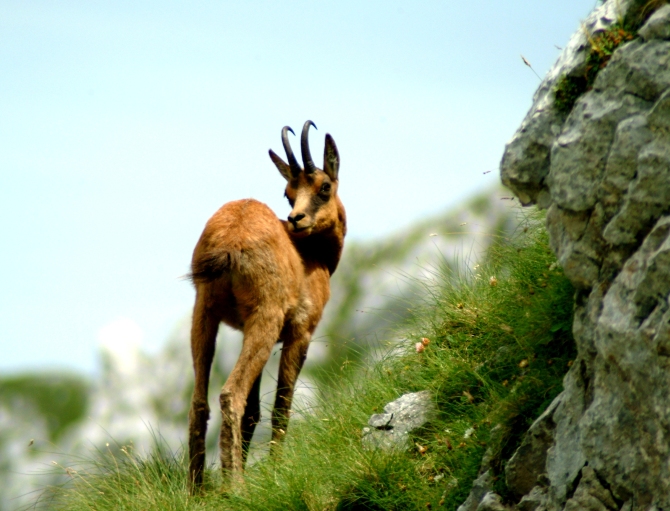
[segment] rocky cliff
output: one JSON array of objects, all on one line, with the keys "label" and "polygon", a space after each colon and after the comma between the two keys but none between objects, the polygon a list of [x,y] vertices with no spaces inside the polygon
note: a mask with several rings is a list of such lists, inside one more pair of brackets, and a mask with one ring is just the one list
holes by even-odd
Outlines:
[{"label": "rocky cliff", "polygon": [[[547,209],[547,226],[558,260],[576,288],[574,334],[579,354],[564,381],[564,390],[531,428],[522,445],[506,468],[507,485],[514,496],[516,510],[670,510],[670,6],[665,2],[608,0],[594,11],[573,38],[536,93],[531,110],[505,150],[501,166],[502,180],[524,204],[534,204]],[[560,96],[568,84],[585,90],[566,107]],[[615,44],[597,46],[604,33]]]}]

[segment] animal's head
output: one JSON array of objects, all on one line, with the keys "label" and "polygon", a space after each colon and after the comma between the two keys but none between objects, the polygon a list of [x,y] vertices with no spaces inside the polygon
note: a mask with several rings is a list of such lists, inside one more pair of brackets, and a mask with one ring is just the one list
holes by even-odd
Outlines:
[{"label": "animal's head", "polygon": [[301,136],[301,152],[305,169],[301,168],[290,146],[288,139],[288,131],[295,134],[291,128],[287,126],[282,129],[282,141],[288,160],[288,164],[270,149],[269,154],[281,174],[287,181],[285,193],[292,210],[288,217],[288,227],[291,234],[297,237],[301,237],[330,228],[338,221],[338,204],[339,200],[337,196],[338,185],[339,155],[336,145],[330,134],[326,134],[325,143],[323,169],[316,168],[311,156],[308,143],[308,133],[310,126],[317,127],[313,122],[308,120],[304,124]]}]

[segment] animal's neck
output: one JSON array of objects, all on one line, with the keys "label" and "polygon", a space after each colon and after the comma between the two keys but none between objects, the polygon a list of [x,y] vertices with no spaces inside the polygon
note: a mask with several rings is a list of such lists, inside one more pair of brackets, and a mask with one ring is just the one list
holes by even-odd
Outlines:
[{"label": "animal's neck", "polygon": [[346,214],[340,202],[338,209],[338,220],[330,229],[299,239],[294,239],[294,244],[306,263],[313,263],[325,266],[332,276],[337,267],[342,253],[346,231]]}]

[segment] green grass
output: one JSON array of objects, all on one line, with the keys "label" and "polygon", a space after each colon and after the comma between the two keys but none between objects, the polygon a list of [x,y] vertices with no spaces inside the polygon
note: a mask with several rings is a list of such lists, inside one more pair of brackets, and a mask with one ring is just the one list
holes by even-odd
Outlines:
[{"label": "green grass", "polygon": [[[159,449],[146,459],[126,448],[105,452],[70,474],[71,482],[43,496],[51,509],[76,510],[366,510],[455,509],[466,498],[486,451],[491,458],[498,491],[506,497],[503,468],[530,424],[562,389],[562,379],[576,352],[571,335],[573,291],[549,250],[546,232],[537,220],[529,220],[513,239],[495,238],[484,260],[473,268],[458,270],[445,263],[432,269],[433,279],[422,285],[420,294],[409,299],[410,321],[403,327],[406,340],[370,368],[349,368],[329,374],[329,383],[317,408],[293,418],[286,438],[275,458],[262,460],[246,470],[244,483],[222,492],[217,468],[210,469],[202,496],[189,497],[186,488],[186,466],[183,453],[167,454]],[[360,435],[370,415],[381,411],[385,404],[407,392],[429,389],[439,411],[436,418],[412,436],[414,447],[406,452],[390,454],[363,450]],[[419,354],[414,345],[425,337],[431,341]]]},{"label": "green grass", "polygon": [[[363,363],[377,343],[408,316],[407,307],[402,307],[402,300],[396,296],[384,295],[377,302],[380,308],[372,310],[367,307],[366,298],[369,294],[368,283],[378,275],[390,272],[397,274],[397,269],[415,262],[413,254],[423,253],[428,233],[436,233],[443,242],[468,244],[471,239],[470,228],[463,225],[462,210],[468,211],[468,224],[478,223],[487,232],[509,229],[513,212],[498,209],[491,199],[496,190],[477,195],[461,206],[457,211],[451,210],[438,216],[425,219],[384,239],[372,242],[353,240],[347,242],[344,256],[331,282],[331,300],[328,304],[326,314],[319,328],[322,337],[315,341],[324,343],[328,354],[315,366],[311,360],[307,367],[311,381],[322,383],[321,378],[340,367],[343,360],[348,359],[350,363]],[[494,225],[489,225],[491,217],[496,219]],[[415,282],[410,282],[409,288],[415,288]],[[363,321],[360,316],[364,312],[366,317]]]}]

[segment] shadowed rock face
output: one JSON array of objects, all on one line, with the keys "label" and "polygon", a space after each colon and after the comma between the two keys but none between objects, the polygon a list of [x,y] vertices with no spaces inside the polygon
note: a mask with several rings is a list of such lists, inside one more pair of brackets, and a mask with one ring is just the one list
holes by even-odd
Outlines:
[{"label": "shadowed rock face", "polygon": [[548,208],[547,225],[553,247],[566,274],[578,290],[576,296],[574,330],[579,355],[565,379],[565,390],[538,420],[506,470],[507,484],[518,499],[516,509],[551,510],[639,510],[670,509],[670,5],[661,6],[641,27],[638,38],[619,47],[606,67],[598,74],[593,89],[581,96],[567,117],[554,110],[551,89],[561,75],[583,72],[586,36],[614,22],[617,13],[625,17],[639,16],[643,2],[607,1],[590,16],[538,90],[533,107],[506,148],[501,165],[502,180],[525,203]]}]

